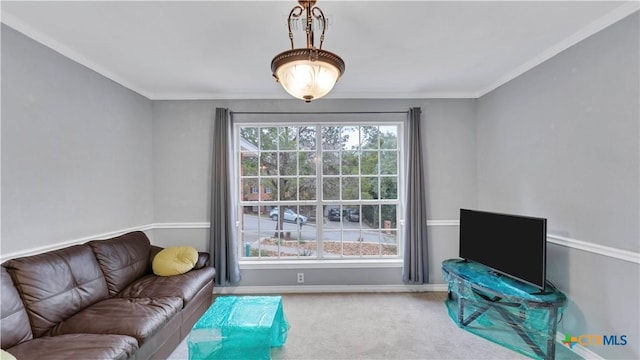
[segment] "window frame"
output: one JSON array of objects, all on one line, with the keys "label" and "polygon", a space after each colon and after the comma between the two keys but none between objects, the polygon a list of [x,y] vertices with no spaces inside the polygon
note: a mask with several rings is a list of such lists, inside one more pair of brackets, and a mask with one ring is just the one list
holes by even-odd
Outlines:
[{"label": "window frame", "polygon": [[[344,264],[350,262],[359,264],[376,263],[396,264],[402,261],[403,253],[402,235],[404,220],[404,189],[405,179],[404,168],[405,154],[404,143],[406,135],[404,131],[406,121],[398,120],[381,120],[372,122],[354,121],[343,122],[335,121],[285,121],[235,122],[234,127],[234,162],[238,167],[237,171],[238,181],[237,186],[238,214],[238,259],[243,264],[255,263],[266,264],[289,264],[294,262],[308,264],[313,262],[324,263],[339,263]],[[363,199],[360,190],[358,199],[344,200],[341,194],[338,200],[324,200],[322,182],[325,177],[322,171],[323,161],[316,161],[315,185],[316,195],[314,200],[270,200],[246,201],[242,199],[242,171],[241,134],[240,129],[244,127],[253,127],[257,128],[274,127],[280,128],[288,126],[316,126],[316,147],[314,151],[317,159],[322,159],[323,153],[329,151],[322,148],[322,126],[374,126],[379,128],[383,126],[393,126],[396,130],[397,145],[395,149],[389,150],[378,146],[375,150],[380,158],[383,151],[395,151],[397,155],[397,163],[396,174],[389,176],[396,179],[396,199],[381,199],[379,195],[377,199]],[[383,255],[379,251],[378,255],[369,256],[360,255],[354,256],[346,256],[342,250],[337,257],[330,257],[323,251],[325,226],[316,226],[315,239],[317,252],[316,256],[311,258],[294,257],[246,257],[243,243],[243,212],[246,207],[254,206],[261,207],[285,206],[289,204],[294,204],[298,206],[308,205],[315,206],[315,219],[324,219],[325,209],[338,204],[341,210],[346,206],[357,206],[362,214],[363,206],[370,205],[382,206],[387,205],[395,205],[396,209],[395,244],[398,252],[394,255]],[[358,164],[359,174],[352,176],[360,180],[367,175],[362,173],[361,164]],[[379,219],[380,224],[373,231],[383,232],[383,221]],[[375,176],[379,179],[386,177],[379,168]],[[345,233],[341,221],[339,234]],[[260,153],[260,149],[256,149],[258,158]],[[363,232],[362,224],[358,231]],[[262,177],[259,170],[257,178]],[[358,146],[363,140],[359,139]],[[300,179],[299,173],[295,178]],[[280,191],[273,191],[276,195]],[[260,183],[259,188],[265,185]],[[296,149],[296,154],[301,150]]]}]

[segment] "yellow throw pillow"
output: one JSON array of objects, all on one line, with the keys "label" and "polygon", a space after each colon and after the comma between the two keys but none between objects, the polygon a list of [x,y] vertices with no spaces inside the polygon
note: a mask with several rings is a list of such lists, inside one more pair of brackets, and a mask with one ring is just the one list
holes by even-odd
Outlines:
[{"label": "yellow throw pillow", "polygon": [[198,253],[195,248],[188,246],[174,246],[172,247],[168,247],[157,253],[152,262],[152,268],[155,275],[162,276],[171,276],[185,273],[191,270],[196,265],[198,258]]}]

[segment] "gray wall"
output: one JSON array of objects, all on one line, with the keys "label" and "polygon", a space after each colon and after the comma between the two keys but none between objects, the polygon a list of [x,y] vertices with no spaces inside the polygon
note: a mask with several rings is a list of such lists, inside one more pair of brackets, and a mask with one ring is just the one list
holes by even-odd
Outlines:
[{"label": "gray wall", "polygon": [[[325,100],[308,104],[295,100],[153,101],[154,180],[155,222],[166,228],[154,230],[154,240],[159,244],[169,244],[178,239],[201,249],[207,249],[208,229],[201,224],[209,221],[210,175],[212,123],[216,107],[226,107],[235,112],[256,111],[406,111],[411,107],[420,106],[423,112],[423,138],[425,142],[428,193],[427,199],[429,218],[433,220],[457,220],[459,207],[476,205],[476,153],[475,100]],[[376,269],[359,269],[349,268],[341,270],[305,269],[305,285],[341,285],[402,284],[400,267]],[[429,227],[431,255],[430,282],[442,283],[440,264],[442,260],[457,256],[457,228],[448,225],[440,226],[436,224]],[[241,286],[296,285],[296,273],[299,269],[243,269]],[[338,270],[343,276],[334,276]]]},{"label": "gray wall", "polygon": [[[639,249],[640,150],[639,143],[639,17],[636,13],[578,44],[478,100],[478,205],[484,209],[548,217],[548,234],[637,253]],[[547,277],[566,293],[571,301],[559,330],[573,335],[588,334],[627,334],[628,346],[602,346],[588,348],[606,358],[640,358],[639,325],[639,264],[605,255],[549,244]]]},{"label": "gray wall", "polygon": [[1,254],[5,255],[34,248],[46,248],[63,242],[151,223],[153,218],[152,179],[152,135],[151,101],[115,83],[45,47],[2,24],[2,131],[1,135],[2,201]]}]

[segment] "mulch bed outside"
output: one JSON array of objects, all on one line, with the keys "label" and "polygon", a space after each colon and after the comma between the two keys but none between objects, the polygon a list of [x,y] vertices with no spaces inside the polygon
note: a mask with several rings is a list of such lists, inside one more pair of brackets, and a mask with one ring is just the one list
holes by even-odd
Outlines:
[{"label": "mulch bed outside", "polygon": [[[346,242],[324,241],[323,248],[326,255],[340,255],[342,246],[342,255],[347,256],[394,256],[398,254],[396,245],[383,244],[359,242]],[[296,240],[279,240],[281,249],[280,256],[295,256],[315,253],[316,249],[316,241],[306,242],[300,242]],[[279,239],[271,238],[265,238],[260,241],[260,245],[273,246],[277,246]],[[261,256],[277,256],[277,252],[263,249],[261,249]],[[287,249],[299,249],[297,254],[287,251]]]}]

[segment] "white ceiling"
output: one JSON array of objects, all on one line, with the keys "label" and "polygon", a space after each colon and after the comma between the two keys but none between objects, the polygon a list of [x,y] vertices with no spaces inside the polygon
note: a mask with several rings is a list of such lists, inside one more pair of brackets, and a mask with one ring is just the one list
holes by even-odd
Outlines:
[{"label": "white ceiling", "polygon": [[[346,72],[327,98],[477,98],[605,27],[638,10],[638,1],[342,1],[322,0],[317,3],[330,21],[323,48],[341,56],[346,64]],[[286,22],[287,16],[297,1],[237,1],[1,1],[2,22],[107,77],[151,99],[263,99],[290,98],[271,76],[270,62],[275,55],[290,48]],[[305,47],[304,32],[293,33],[296,47]]]}]

